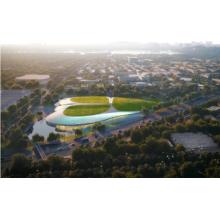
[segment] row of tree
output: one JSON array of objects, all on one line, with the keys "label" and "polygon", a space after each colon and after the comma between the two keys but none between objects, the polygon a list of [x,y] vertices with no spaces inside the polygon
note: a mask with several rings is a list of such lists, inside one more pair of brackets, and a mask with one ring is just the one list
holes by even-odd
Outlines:
[{"label": "row of tree", "polygon": [[102,147],[96,148],[80,148],[74,151],[73,150],[72,160],[66,160],[57,156],[51,156],[45,161],[33,161],[20,154],[14,155],[9,167],[2,172],[3,177],[152,177],[156,178],[161,177],[220,177],[220,153],[203,153],[197,154],[192,152],[188,152],[182,147],[173,148],[168,145],[165,140],[160,140],[149,138],[146,142],[141,145],[124,143],[118,143],[118,140],[114,139],[109,139],[104,143]]},{"label": "row of tree", "polygon": [[[47,161],[33,161],[21,155],[15,155],[12,160],[10,165],[7,169],[3,170],[3,177],[157,177],[220,177],[220,153],[194,152],[188,151],[181,145],[172,145],[168,139],[171,132],[182,130],[189,120],[181,122],[181,130],[179,124],[175,122],[170,123],[165,121],[157,122],[134,129],[125,132],[102,141],[101,143],[97,143],[94,148],[88,147],[82,147],[73,151],[71,160],[66,160],[56,156],[49,157]],[[216,129],[220,129],[220,125],[212,124],[216,128],[209,130],[215,133]],[[214,136],[216,141],[219,142],[219,134]],[[192,123],[198,123],[199,119],[194,121],[191,118]],[[205,121],[209,126],[214,122]]]}]

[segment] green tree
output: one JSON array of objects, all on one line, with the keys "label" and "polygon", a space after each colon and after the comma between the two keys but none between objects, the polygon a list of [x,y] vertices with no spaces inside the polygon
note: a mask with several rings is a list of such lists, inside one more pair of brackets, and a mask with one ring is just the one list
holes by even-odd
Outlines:
[{"label": "green tree", "polygon": [[171,133],[172,132],[168,130],[164,130],[162,133],[162,137],[164,138],[168,138],[169,140]]},{"label": "green tree", "polygon": [[99,122],[95,123],[93,126],[93,130],[97,130],[97,131],[101,132],[105,131],[105,127],[106,129],[105,125]]},{"label": "green tree", "polygon": [[27,136],[23,134],[23,132],[18,128],[14,129],[13,129],[10,134],[9,136],[10,142],[10,146],[14,148],[25,148],[29,145],[28,144],[29,141]]},{"label": "green tree", "polygon": [[8,107],[8,111],[11,116],[14,117],[15,112],[16,114],[17,109],[16,105],[12,105]]},{"label": "green tree", "polygon": [[188,161],[186,162],[185,162],[181,165],[179,169],[181,177],[190,178],[200,177],[201,176],[198,171],[200,170],[196,169],[195,165],[192,163],[194,162]]},{"label": "green tree", "polygon": [[2,111],[1,114],[1,120],[4,121],[8,121],[10,119],[10,115],[8,111]]},{"label": "green tree", "polygon": [[215,135],[214,138],[215,142],[220,146],[220,133],[219,135]]},{"label": "green tree", "polygon": [[106,152],[114,156],[117,156],[119,152],[119,148],[117,144],[115,139],[113,138],[107,138],[105,142],[103,147]]},{"label": "green tree", "polygon": [[143,107],[141,110],[141,111],[146,117],[150,112],[149,108]]},{"label": "green tree", "polygon": [[177,152],[184,151],[185,151],[185,149],[183,145],[179,144],[177,144],[175,148],[175,149]]},{"label": "green tree", "polygon": [[113,170],[112,175],[113,178],[125,178],[126,176],[125,172],[124,172],[120,170]]},{"label": "green tree", "polygon": [[15,154],[12,158],[9,170],[9,175],[12,177],[27,177],[30,171],[31,167],[31,161],[26,157],[22,154]]},{"label": "green tree", "polygon": [[80,136],[83,134],[82,129],[75,129],[75,135]]},{"label": "green tree", "polygon": [[47,139],[48,142],[59,140],[60,136],[58,133],[52,133],[54,132],[50,133],[49,134],[49,135]]},{"label": "green tree", "polygon": [[51,171],[58,171],[67,169],[69,167],[67,163],[65,163],[65,161],[62,157],[56,156],[50,156],[48,159],[48,161],[50,168]]},{"label": "green tree", "polygon": [[142,134],[140,130],[133,130],[131,133],[131,140],[135,143],[140,143],[142,140]]},{"label": "green tree", "polygon": [[36,134],[32,136],[32,141],[35,142],[44,142],[44,136],[40,136],[39,134]]},{"label": "green tree", "polygon": [[144,153],[151,154],[155,154],[170,153],[172,150],[170,146],[167,141],[168,140],[162,139],[157,139],[153,137],[148,137],[145,141],[145,143],[140,146],[142,152]]}]

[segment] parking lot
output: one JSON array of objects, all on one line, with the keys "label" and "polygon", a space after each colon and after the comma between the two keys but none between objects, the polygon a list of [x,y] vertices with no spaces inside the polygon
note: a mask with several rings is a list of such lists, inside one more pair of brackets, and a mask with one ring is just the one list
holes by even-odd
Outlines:
[{"label": "parking lot", "polygon": [[176,144],[180,144],[184,146],[187,150],[200,150],[215,151],[219,151],[218,145],[214,142],[212,138],[207,135],[200,132],[199,133],[185,132],[183,133],[173,133],[171,136],[172,141]]}]

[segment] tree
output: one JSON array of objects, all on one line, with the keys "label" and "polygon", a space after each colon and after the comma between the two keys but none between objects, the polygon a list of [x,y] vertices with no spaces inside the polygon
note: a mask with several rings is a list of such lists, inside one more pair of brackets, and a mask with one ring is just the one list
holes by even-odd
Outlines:
[{"label": "tree", "polygon": [[167,178],[172,178],[177,177],[177,173],[175,169],[171,167],[167,172],[166,172],[164,177]]},{"label": "tree", "polygon": [[76,166],[79,168],[84,168],[100,167],[100,165],[102,165],[104,160],[106,156],[105,152],[101,149],[89,148],[81,148],[74,150],[72,154],[72,160],[75,166]]},{"label": "tree", "polygon": [[131,140],[135,143],[140,143],[142,139],[142,135],[141,131],[137,130],[133,130],[131,134]]},{"label": "tree", "polygon": [[126,176],[125,172],[124,172],[120,170],[113,170],[112,175],[113,178],[125,178]]},{"label": "tree", "polygon": [[179,144],[177,144],[175,148],[175,149],[177,152],[184,151],[185,151],[185,149],[183,145]]},{"label": "tree", "polygon": [[170,153],[171,149],[171,148],[168,143],[167,140],[163,139],[157,139],[153,137],[148,137],[145,141],[145,143],[140,146],[142,152],[144,153],[151,154],[155,154]]},{"label": "tree", "polygon": [[60,136],[58,133],[52,133],[54,132],[50,133],[49,134],[49,135],[47,139],[48,142],[59,140]]},{"label": "tree", "polygon": [[83,132],[82,133],[82,129],[76,129],[75,131],[75,135],[80,136],[81,136]]},{"label": "tree", "polygon": [[101,132],[105,131],[105,127],[106,129],[105,125],[99,122],[95,123],[93,126],[93,130],[97,130],[97,131]]},{"label": "tree", "polygon": [[43,117],[43,112],[39,111],[38,113],[37,111],[37,116],[41,118]]},{"label": "tree", "polygon": [[141,111],[146,117],[150,112],[149,108],[145,107],[144,108],[143,107]]},{"label": "tree", "polygon": [[9,175],[12,177],[27,177],[30,171],[31,167],[31,161],[26,157],[22,154],[15,154],[12,159],[9,170]]},{"label": "tree", "polygon": [[175,126],[175,130],[178,132],[184,132],[185,131],[185,127],[183,125],[179,124],[178,124]]},{"label": "tree", "polygon": [[56,156],[50,156],[48,159],[48,161],[51,171],[55,171],[64,170],[67,168],[67,164],[66,164],[64,159],[62,157]]},{"label": "tree", "polygon": [[1,120],[4,121],[8,121],[9,118],[10,120],[10,115],[8,111],[2,111],[1,114]]},{"label": "tree", "polygon": [[26,88],[31,89],[33,89],[39,87],[39,85],[40,85],[38,81],[34,80],[32,80],[26,83]]},{"label": "tree", "polygon": [[220,146],[220,133],[219,135],[215,135],[214,138],[215,142]]},{"label": "tree", "polygon": [[156,177],[156,175],[155,171],[151,165],[150,167],[150,165],[146,163],[143,165],[138,166],[138,173],[140,173],[142,177],[150,178],[151,177]]},{"label": "tree", "polygon": [[162,133],[162,137],[164,138],[168,138],[169,140],[171,133],[172,132],[168,130],[164,130]]},{"label": "tree", "polygon": [[12,105],[8,107],[8,111],[11,116],[14,117],[14,113],[15,114],[17,109],[16,105]]},{"label": "tree", "polygon": [[39,134],[36,134],[32,136],[32,141],[35,142],[44,142],[44,136],[40,136]]},{"label": "tree", "polygon": [[193,162],[188,161],[186,162],[185,162],[181,165],[179,169],[181,177],[190,178],[201,177],[198,171],[200,171],[194,166]]},{"label": "tree", "polygon": [[16,128],[17,129],[13,129],[10,134],[9,136],[10,142],[10,146],[15,148],[19,147],[20,148],[26,148],[28,144],[28,137],[25,135],[23,133],[20,129]]},{"label": "tree", "polygon": [[105,142],[103,147],[106,152],[114,156],[118,155],[119,151],[119,148],[117,144],[115,139],[113,138],[107,138]]},{"label": "tree", "polygon": [[208,166],[205,170],[205,175],[206,177],[219,178],[220,176],[220,163],[219,159],[212,159],[209,164],[209,168]]}]

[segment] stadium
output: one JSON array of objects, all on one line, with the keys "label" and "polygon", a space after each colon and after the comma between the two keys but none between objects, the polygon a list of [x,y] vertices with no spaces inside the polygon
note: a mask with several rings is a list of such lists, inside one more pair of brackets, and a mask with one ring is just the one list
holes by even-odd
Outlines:
[{"label": "stadium", "polygon": [[56,107],[54,112],[46,117],[46,121],[48,125],[55,126],[59,125],[68,126],[86,125],[108,120],[115,118],[125,117],[125,118],[135,114],[141,114],[141,110],[144,108],[150,108],[158,104],[158,100],[148,100],[129,98],[116,97],[96,96],[84,96],[80,97],[76,97],[63,99],[59,101],[59,102],[55,104]]}]

